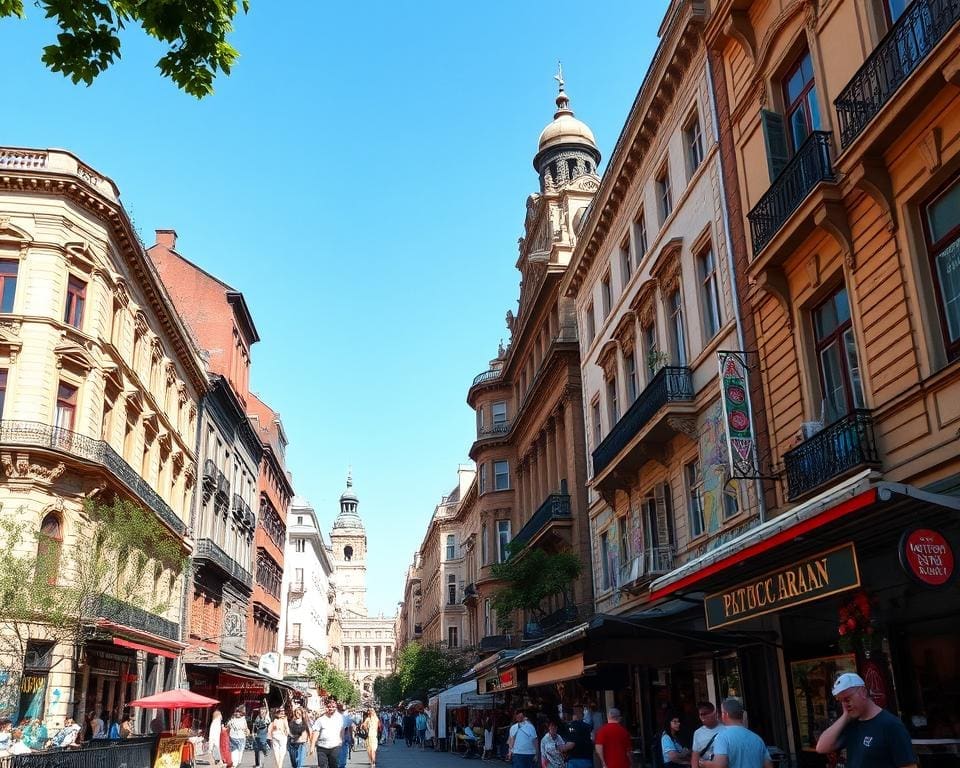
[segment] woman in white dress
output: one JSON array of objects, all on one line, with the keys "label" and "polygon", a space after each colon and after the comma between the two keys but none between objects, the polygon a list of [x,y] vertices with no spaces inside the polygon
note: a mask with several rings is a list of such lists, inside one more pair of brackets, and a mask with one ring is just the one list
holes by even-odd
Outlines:
[{"label": "woman in white dress", "polygon": [[246,743],[246,740],[249,735],[249,729],[243,709],[238,708],[234,713],[232,718],[228,721],[227,726],[229,729],[229,741],[231,753],[231,764],[237,768],[240,767]]},{"label": "woman in white dress", "polygon": [[275,712],[273,720],[268,728],[268,740],[271,746],[275,760],[276,768],[283,768],[284,764],[284,760],[287,750],[287,744],[289,736],[289,730],[285,712],[282,708],[278,708]]},{"label": "woman in white dress", "polygon": [[208,733],[208,740],[211,757],[214,765],[216,765],[223,762],[223,757],[220,750],[220,738],[223,725],[222,720],[222,714],[220,710],[214,710],[212,716]]}]

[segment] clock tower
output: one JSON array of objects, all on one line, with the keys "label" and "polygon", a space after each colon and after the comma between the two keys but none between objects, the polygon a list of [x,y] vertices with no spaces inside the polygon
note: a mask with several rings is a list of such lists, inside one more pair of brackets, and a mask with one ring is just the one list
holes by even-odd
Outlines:
[{"label": "clock tower", "polygon": [[352,476],[348,473],[346,489],[340,498],[340,511],[333,525],[331,533],[331,544],[337,587],[337,605],[343,612],[366,616],[366,573],[367,539],[364,525],[358,513],[358,500],[352,488]]}]

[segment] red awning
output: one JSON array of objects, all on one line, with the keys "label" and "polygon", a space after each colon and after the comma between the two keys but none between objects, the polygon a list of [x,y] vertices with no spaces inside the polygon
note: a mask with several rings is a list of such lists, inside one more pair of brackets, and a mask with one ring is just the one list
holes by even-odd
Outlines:
[{"label": "red awning", "polygon": [[176,659],[178,654],[167,650],[132,641],[123,638],[113,637],[113,644],[123,647],[142,651],[171,659]]}]

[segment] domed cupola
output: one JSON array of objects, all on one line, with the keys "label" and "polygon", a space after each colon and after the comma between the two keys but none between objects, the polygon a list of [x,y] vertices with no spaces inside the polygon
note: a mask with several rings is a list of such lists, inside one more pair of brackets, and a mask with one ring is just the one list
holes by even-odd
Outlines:
[{"label": "domed cupola", "polygon": [[541,192],[556,189],[585,174],[599,176],[597,168],[601,156],[592,131],[587,125],[575,117],[565,90],[565,85],[561,68],[555,78],[560,86],[556,100],[557,108],[553,121],[546,126],[540,136],[538,148],[533,164],[540,178]]},{"label": "domed cupola", "polygon": [[352,488],[352,474],[348,473],[346,484],[346,489],[340,498],[340,512],[333,524],[333,529],[341,529],[346,528],[363,530],[364,526],[358,512],[358,499]]}]

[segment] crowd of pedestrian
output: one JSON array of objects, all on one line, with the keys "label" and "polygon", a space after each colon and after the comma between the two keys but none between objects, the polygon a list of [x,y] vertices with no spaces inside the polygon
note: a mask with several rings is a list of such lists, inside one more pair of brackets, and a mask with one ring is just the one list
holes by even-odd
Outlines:
[{"label": "crowd of pedestrian", "polygon": [[112,718],[105,712],[87,715],[82,726],[71,717],[64,718],[62,725],[55,723],[50,727],[40,718],[22,718],[18,725],[8,718],[0,718],[0,757],[23,754],[48,750],[73,748],[102,739],[124,739],[134,735],[131,716],[117,713]]}]

